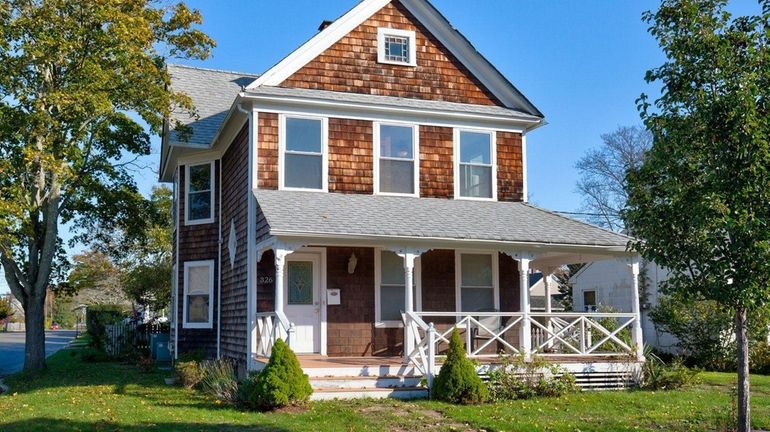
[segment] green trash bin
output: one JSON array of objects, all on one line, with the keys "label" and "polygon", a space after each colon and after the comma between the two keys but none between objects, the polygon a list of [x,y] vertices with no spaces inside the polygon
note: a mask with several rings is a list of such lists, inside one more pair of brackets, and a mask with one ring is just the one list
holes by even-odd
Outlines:
[{"label": "green trash bin", "polygon": [[171,359],[169,347],[170,335],[168,334],[152,334],[151,337],[151,350],[153,357],[156,361],[170,361]]}]

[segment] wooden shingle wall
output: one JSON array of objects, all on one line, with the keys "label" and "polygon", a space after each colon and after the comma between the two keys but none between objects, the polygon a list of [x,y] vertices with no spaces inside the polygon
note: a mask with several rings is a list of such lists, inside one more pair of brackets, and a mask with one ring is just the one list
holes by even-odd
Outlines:
[{"label": "wooden shingle wall", "polygon": [[373,125],[371,121],[355,120],[349,119],[329,118],[328,147],[328,164],[329,192],[373,194]]},{"label": "wooden shingle wall", "polygon": [[[281,83],[281,87],[303,88],[401,97],[487,105],[502,105],[499,101],[421,24],[398,1],[394,0],[298,71]],[[377,32],[380,27],[416,31],[416,67],[397,65],[377,63]]]},{"label": "wooden shingle wall", "polygon": [[[222,308],[221,355],[245,364],[246,357],[247,274],[247,237],[248,201],[250,192],[248,182],[248,122],[242,128],[223,156],[222,161],[223,172],[222,179],[222,242],[221,246],[222,268]],[[232,267],[228,245],[230,238],[231,223],[235,224],[236,251]]]},{"label": "wooden shingle wall", "polygon": [[258,166],[257,170],[258,182],[258,187],[262,189],[278,189],[278,141],[279,137],[278,132],[278,115],[274,113],[259,112],[258,115],[258,137],[257,148]]},{"label": "wooden shingle wall", "polygon": [[452,198],[454,194],[453,177],[453,129],[448,127],[420,126],[420,191],[421,197],[438,198]]},{"label": "wooden shingle wall", "polygon": [[[178,233],[179,237],[179,264],[177,273],[178,281],[177,297],[178,301],[177,313],[178,333],[178,355],[192,350],[204,350],[207,357],[216,357],[217,329],[217,293],[218,289],[216,275],[219,270],[217,259],[217,242],[219,225],[218,204],[219,197],[217,183],[220,167],[219,161],[215,161],[214,175],[215,181],[215,189],[213,205],[215,218],[212,223],[185,226],[185,208],[186,204],[184,191],[186,170],[184,166],[180,166],[179,178],[180,192],[178,197],[179,209]],[[202,260],[214,260],[214,285],[213,296],[210,300],[213,304],[212,329],[183,329],[184,313],[184,263],[188,261],[200,261]]]},{"label": "wooden shingle wall", "polygon": [[498,191],[498,201],[523,201],[523,179],[522,138],[521,134],[508,132],[497,132],[496,136],[497,140],[497,155],[498,171],[497,175]]}]

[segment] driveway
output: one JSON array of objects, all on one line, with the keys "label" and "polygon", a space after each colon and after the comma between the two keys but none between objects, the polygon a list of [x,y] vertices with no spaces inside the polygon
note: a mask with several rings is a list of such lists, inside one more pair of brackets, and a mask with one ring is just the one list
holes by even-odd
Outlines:
[{"label": "driveway", "polygon": [[[19,371],[23,368],[24,360],[25,336],[25,332],[0,332],[0,377],[8,375]],[[75,336],[75,330],[60,330],[56,331],[46,331],[46,356],[49,356],[60,349],[64,348]]]}]

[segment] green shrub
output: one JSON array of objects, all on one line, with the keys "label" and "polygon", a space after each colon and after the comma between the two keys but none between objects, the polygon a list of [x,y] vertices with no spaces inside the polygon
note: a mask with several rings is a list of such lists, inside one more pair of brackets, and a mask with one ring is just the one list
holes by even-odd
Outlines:
[{"label": "green shrub", "polygon": [[230,361],[223,359],[205,361],[200,364],[201,378],[198,387],[205,393],[223,402],[232,403],[236,401],[238,394],[238,383],[233,365]]},{"label": "green shrub", "polygon": [[751,353],[751,361],[750,368],[753,373],[766,375],[770,375],[770,343],[765,342],[756,345]]},{"label": "green shrub", "polygon": [[473,363],[467,359],[463,343],[456,328],[451,335],[447,358],[441,367],[439,375],[435,378],[431,391],[432,398],[452,403],[469,404],[481,403],[488,398],[488,389],[476,372]]},{"label": "green shrub", "polygon": [[698,382],[698,371],[688,368],[678,359],[673,360],[670,364],[667,364],[656,355],[648,350],[645,354],[646,361],[642,367],[642,375],[640,383],[640,388],[647,390],[672,390],[692,385]]},{"label": "green shrub", "polygon": [[271,356],[268,363],[261,372],[252,372],[241,385],[239,399],[246,408],[253,409],[267,410],[289,405],[302,403],[307,401],[312,392],[308,377],[303,372],[296,356],[285,342],[279,339],[273,346]]},{"label": "green shrub", "polygon": [[190,389],[198,385],[203,377],[203,371],[200,362],[193,360],[189,361],[178,361],[175,366],[175,369],[180,382],[184,387]]},{"label": "green shrub", "polygon": [[100,363],[107,362],[111,361],[111,357],[102,350],[91,347],[93,348],[84,349],[81,353],[81,361],[88,363]]},{"label": "green shrub", "polygon": [[201,362],[205,359],[206,355],[205,350],[201,349],[197,349],[195,350],[188,351],[181,353],[179,353],[177,361],[180,362],[188,362],[192,361]]},{"label": "green shrub", "polygon": [[99,349],[104,350],[106,325],[116,323],[129,316],[123,305],[105,304],[102,305],[89,305],[86,311],[86,324],[87,330],[92,339],[92,347]]},{"label": "green shrub", "polygon": [[536,396],[549,397],[558,397],[562,395],[579,391],[575,376],[559,366],[548,362],[534,355],[530,361],[525,361],[523,356],[515,357],[501,354],[499,360],[500,366],[490,371],[488,375],[489,379],[488,383],[491,401],[500,401],[520,399],[528,399]]}]

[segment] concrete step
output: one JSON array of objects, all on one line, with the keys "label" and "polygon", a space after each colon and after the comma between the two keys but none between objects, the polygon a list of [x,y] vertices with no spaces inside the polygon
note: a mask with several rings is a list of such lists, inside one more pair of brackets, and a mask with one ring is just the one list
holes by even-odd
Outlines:
[{"label": "concrete step", "polygon": [[361,376],[341,377],[334,376],[330,377],[314,377],[309,379],[312,387],[317,390],[350,389],[379,389],[396,388],[419,387],[422,377],[418,376],[392,376],[370,377]]},{"label": "concrete step", "polygon": [[314,400],[352,399],[383,399],[387,398],[400,399],[422,399],[430,397],[427,389],[423,387],[400,387],[398,388],[378,388],[356,389],[327,389],[315,390],[309,399]]}]

